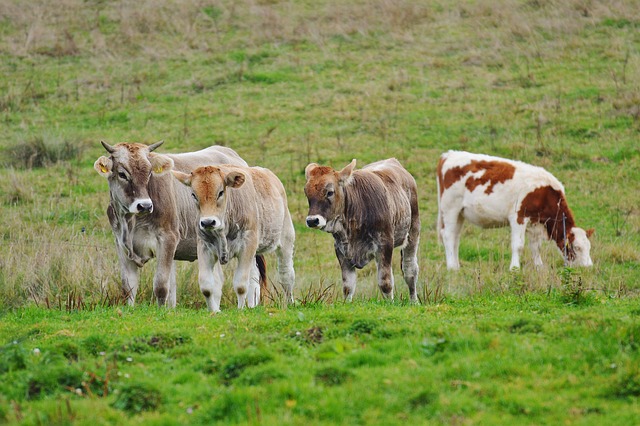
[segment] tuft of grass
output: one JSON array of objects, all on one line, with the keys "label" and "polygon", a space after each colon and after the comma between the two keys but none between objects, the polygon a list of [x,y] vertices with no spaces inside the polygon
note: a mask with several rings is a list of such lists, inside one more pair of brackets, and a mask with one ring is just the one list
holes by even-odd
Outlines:
[{"label": "tuft of grass", "polygon": [[10,166],[29,169],[49,166],[64,161],[79,160],[84,150],[82,145],[76,142],[71,141],[55,137],[45,136],[35,136],[14,146],[6,152],[5,158],[7,158]]},{"label": "tuft of grass", "polygon": [[116,400],[111,404],[114,408],[125,411],[132,414],[136,414],[148,411],[154,411],[160,408],[164,400],[164,396],[158,387],[153,384],[145,382],[134,382],[127,383],[117,389],[117,393]]}]

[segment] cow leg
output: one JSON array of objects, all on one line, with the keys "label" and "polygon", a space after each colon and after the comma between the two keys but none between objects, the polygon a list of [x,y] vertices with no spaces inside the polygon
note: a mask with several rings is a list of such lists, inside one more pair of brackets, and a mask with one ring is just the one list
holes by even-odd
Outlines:
[{"label": "cow leg", "polygon": [[285,223],[281,238],[282,243],[280,245],[276,250],[276,256],[278,256],[278,272],[280,283],[284,288],[287,299],[287,303],[294,303],[293,296],[293,288],[296,282],[296,273],[293,267],[293,246],[295,238],[295,232],[290,219],[288,227]]},{"label": "cow leg", "polygon": [[220,312],[220,304],[224,279],[223,271],[216,254],[206,248],[202,242],[198,239],[197,253],[198,251],[199,284],[200,290],[205,298],[209,312]]},{"label": "cow leg", "polygon": [[234,275],[233,284],[235,292],[237,296],[238,304],[238,308],[243,309],[247,301],[248,292],[251,286],[251,273],[252,269],[255,265],[255,250],[250,250],[244,249],[238,256],[238,264]]},{"label": "cow leg", "polygon": [[[394,279],[391,266],[393,247],[392,245],[388,245],[382,247],[376,258],[378,275],[378,285],[383,294],[384,298],[389,300],[393,300]],[[415,294],[415,287],[414,292]]]},{"label": "cow leg", "polygon": [[343,288],[343,292],[344,298],[346,302],[351,302],[355,291],[356,285],[356,271],[354,267],[348,262],[340,252],[336,248],[336,253],[341,268],[342,276]]},{"label": "cow leg", "polygon": [[456,270],[460,268],[459,259],[459,244],[463,221],[463,217],[460,211],[454,213],[450,212],[446,213],[443,219],[443,224],[444,228],[440,230],[445,250],[446,260],[448,269]]},{"label": "cow leg", "polygon": [[529,245],[532,255],[535,268],[539,268],[543,266],[540,249],[541,249],[541,245],[545,235],[545,230],[543,226],[539,225],[533,225],[528,227],[526,233],[528,240]]},{"label": "cow leg", "polygon": [[410,301],[414,303],[418,302],[416,291],[416,286],[419,270],[417,259],[417,255],[419,236],[415,239],[410,236],[407,244],[401,251],[401,266],[404,279],[408,286],[410,297]]},{"label": "cow leg", "polygon": [[127,255],[124,248],[118,244],[117,247],[117,251],[121,270],[122,290],[123,296],[129,306],[133,306],[134,304],[139,285],[139,268]]},{"label": "cow leg", "polygon": [[526,224],[520,224],[517,222],[517,218],[513,217],[515,218],[510,218],[511,230],[511,245],[512,255],[511,260],[510,269],[520,269],[520,258],[524,245],[525,240]]},{"label": "cow leg", "polygon": [[178,241],[178,237],[170,233],[161,236],[158,242],[157,263],[157,267],[153,285],[154,292],[159,306],[164,306],[175,307],[175,288],[171,288],[172,280],[175,285],[175,264],[173,260]]},{"label": "cow leg", "polygon": [[261,293],[260,284],[260,274],[257,266],[254,260],[252,267],[250,275],[249,288],[247,294],[247,307],[252,308],[258,306],[260,302]]}]

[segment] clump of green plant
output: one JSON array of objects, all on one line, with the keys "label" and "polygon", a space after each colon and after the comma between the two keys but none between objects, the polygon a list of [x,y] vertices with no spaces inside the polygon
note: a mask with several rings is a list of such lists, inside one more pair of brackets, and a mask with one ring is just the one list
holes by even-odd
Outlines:
[{"label": "clump of green plant", "polygon": [[131,413],[138,413],[157,410],[162,404],[164,399],[163,395],[157,387],[151,384],[143,382],[136,382],[126,384],[119,389],[117,398],[112,405],[115,408]]},{"label": "clump of green plant", "polygon": [[22,345],[17,342],[12,342],[0,349],[0,374],[13,371],[21,370],[27,367],[27,352]]},{"label": "clump of green plant", "polygon": [[79,159],[82,153],[82,145],[68,140],[52,137],[37,136],[18,144],[8,150],[8,157],[11,166],[30,169],[34,168],[45,167],[63,161],[75,160]]},{"label": "clump of green plant", "polygon": [[352,373],[337,367],[330,366],[319,369],[315,374],[315,378],[318,382],[322,383],[327,386],[335,386],[342,385],[346,381],[352,377]]},{"label": "clump of green plant", "polygon": [[45,368],[40,368],[35,371],[27,383],[26,395],[28,399],[37,399],[41,397],[58,393],[82,388],[83,378],[83,372],[76,366],[72,366],[65,363],[56,363]]},{"label": "clump of green plant", "polygon": [[573,268],[565,267],[560,271],[561,285],[561,291],[560,298],[563,303],[570,305],[583,305],[593,302],[593,297],[588,293],[583,283],[582,276],[576,272]]},{"label": "clump of green plant", "polygon": [[272,360],[273,358],[271,354],[255,349],[251,349],[241,352],[230,358],[221,369],[221,378],[224,384],[228,385],[243,372],[246,368],[265,363]]}]

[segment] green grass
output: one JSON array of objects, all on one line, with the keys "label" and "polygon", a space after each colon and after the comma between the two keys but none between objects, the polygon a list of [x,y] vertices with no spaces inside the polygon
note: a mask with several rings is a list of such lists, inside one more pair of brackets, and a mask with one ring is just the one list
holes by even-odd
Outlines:
[{"label": "green grass", "polygon": [[[524,423],[631,424],[638,415],[637,304],[640,287],[640,66],[639,2],[581,1],[351,1],[141,1],[133,3],[69,0],[36,4],[7,0],[0,5],[0,283],[0,419],[30,424],[113,423],[199,423],[387,424],[406,423]],[[182,152],[220,143],[234,148],[250,163],[271,168],[285,184],[296,231],[296,308],[282,310],[272,281],[270,303],[252,312],[237,312],[229,285],[224,290],[221,316],[209,317],[198,289],[195,264],[178,265],[178,309],[171,313],[151,308],[154,261],[142,271],[138,308],[119,308],[119,270],[107,214],[107,183],[93,171],[93,161],[105,153],[99,140],[151,142],[164,139],[163,152]],[[462,149],[519,159],[545,167],[562,181],[579,226],[597,229],[592,242],[593,269],[567,270],[552,243],[543,247],[544,270],[534,271],[526,248],[521,271],[509,272],[509,230],[480,230],[466,225],[461,244],[462,271],[448,272],[435,230],[437,157],[447,149]],[[330,236],[305,227],[304,167],[311,161],[341,167],[356,158],[359,166],[394,155],[417,178],[422,225],[419,257],[421,306],[404,306],[408,296],[395,253],[396,304],[381,304],[372,264],[359,272],[354,305],[341,304],[340,275]],[[275,256],[267,256],[270,280],[275,280]]]},{"label": "green grass", "polygon": [[180,309],[168,311],[153,307],[113,308],[65,313],[32,308],[4,314],[0,328],[2,366],[0,392],[5,396],[3,419],[9,423],[90,423],[98,412],[100,424],[172,423],[209,424],[213,422],[281,424],[408,424],[461,422],[510,424],[522,422],[539,424],[568,419],[577,424],[630,424],[640,414],[636,399],[639,394],[638,310],[635,301],[601,298],[576,306],[564,304],[559,294],[530,293],[522,296],[477,297],[425,306],[363,302],[295,307],[286,310],[262,307],[252,311],[229,310],[213,317],[202,310]]}]

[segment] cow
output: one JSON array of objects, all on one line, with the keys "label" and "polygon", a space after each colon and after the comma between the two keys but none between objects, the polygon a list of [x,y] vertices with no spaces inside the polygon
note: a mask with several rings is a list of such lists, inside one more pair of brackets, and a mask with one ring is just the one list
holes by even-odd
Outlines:
[{"label": "cow", "polygon": [[356,159],[339,171],[312,162],[305,169],[306,182],[304,190],[309,204],[309,212],[305,222],[308,227],[325,231],[333,235],[335,252],[342,272],[343,294],[346,301],[352,301],[356,285],[356,269],[361,269],[373,259],[377,262],[378,285],[385,299],[393,300],[394,280],[391,267],[393,248],[401,247],[401,266],[404,279],[408,286],[411,302],[417,302],[416,287],[418,276],[417,252],[419,243],[420,223],[416,181],[394,157],[370,164],[355,171]]},{"label": "cow", "polygon": [[[150,258],[157,257],[157,267],[153,282],[153,290],[159,305],[176,306],[176,274],[174,260],[195,261],[202,249],[197,242],[197,233],[195,223],[198,217],[198,208],[189,190],[174,180],[169,170],[175,169],[187,171],[202,165],[224,163],[247,164],[232,148],[213,146],[196,152],[177,154],[158,154],[154,152],[164,141],[158,142],[148,146],[140,143],[120,143],[112,146],[102,140],[102,145],[109,154],[97,159],[94,165],[96,172],[108,180],[110,199],[107,213],[115,238],[121,273],[123,295],[130,306],[134,304],[139,284],[139,270]],[[264,258],[257,258],[253,277],[266,282]],[[222,269],[218,267],[215,273],[222,277]]]},{"label": "cow", "polygon": [[191,190],[199,208],[199,217],[197,221],[198,235],[203,247],[203,260],[200,264],[199,275],[202,289],[213,295],[211,305],[214,311],[219,309],[223,282],[212,273],[217,264],[225,264],[232,258],[238,258],[233,284],[239,308],[257,306],[260,299],[260,288],[250,278],[252,263],[256,255],[275,251],[278,258],[279,279],[285,290],[287,301],[292,304],[295,279],[293,260],[295,233],[287,202],[285,187],[273,172],[265,168],[228,165],[198,167],[189,174],[173,170],[174,177]]},{"label": "cow", "polygon": [[543,168],[520,162],[497,157],[460,151],[449,151],[441,155],[437,167],[438,208],[437,227],[440,241],[444,244],[447,268],[455,270],[460,268],[458,255],[461,230],[464,219],[482,228],[511,226],[511,269],[520,269],[520,258],[527,233],[535,267],[543,266],[540,250],[542,240],[546,238],[554,241],[569,266],[592,266],[589,239],[594,229],[585,230],[576,226],[574,217],[567,203],[563,185],[550,173]]}]

